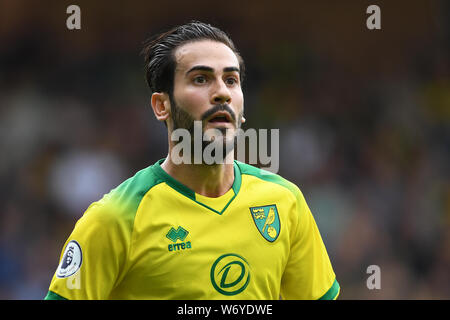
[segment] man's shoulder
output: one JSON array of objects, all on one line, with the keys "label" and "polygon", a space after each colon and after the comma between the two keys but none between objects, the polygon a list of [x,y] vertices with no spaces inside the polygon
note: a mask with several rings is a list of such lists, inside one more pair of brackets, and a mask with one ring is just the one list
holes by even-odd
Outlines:
[{"label": "man's shoulder", "polygon": [[255,177],[261,181],[261,183],[273,183],[278,185],[286,189],[286,191],[292,193],[297,198],[301,193],[299,187],[294,183],[285,178],[280,175],[258,167],[241,162],[236,161],[237,166],[238,165],[242,175],[249,175]]},{"label": "man's shoulder", "polygon": [[86,213],[93,211],[102,216],[107,216],[114,219],[128,217],[133,218],[145,194],[155,186],[162,182],[161,178],[155,173],[154,165],[152,165],[139,171],[129,178],[125,180],[106,194],[99,200],[91,204],[86,211]]},{"label": "man's shoulder", "polygon": [[152,187],[164,181],[155,173],[155,165],[152,165],[137,172],[131,177],[127,179],[115,188],[111,190],[109,194],[112,196],[118,195],[124,199],[131,199],[140,200]]}]

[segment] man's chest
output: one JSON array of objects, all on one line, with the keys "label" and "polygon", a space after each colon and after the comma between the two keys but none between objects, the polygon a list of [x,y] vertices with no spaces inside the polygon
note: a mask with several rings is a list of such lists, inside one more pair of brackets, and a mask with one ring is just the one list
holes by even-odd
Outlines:
[{"label": "man's chest", "polygon": [[136,219],[131,242],[130,257],[130,266],[123,281],[137,296],[145,298],[182,299],[222,299],[226,298],[247,299],[277,299],[281,278],[289,253],[289,229],[283,220],[288,209],[281,203],[261,200],[245,201],[234,201],[220,214],[203,205],[188,199],[175,199],[141,209]]}]

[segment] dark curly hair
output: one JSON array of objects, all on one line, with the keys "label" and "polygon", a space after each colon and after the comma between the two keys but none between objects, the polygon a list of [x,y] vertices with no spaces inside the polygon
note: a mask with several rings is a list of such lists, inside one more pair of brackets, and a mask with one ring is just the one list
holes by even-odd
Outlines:
[{"label": "dark curly hair", "polygon": [[161,33],[146,40],[142,52],[145,59],[145,72],[146,80],[152,92],[165,92],[172,96],[173,90],[173,83],[176,64],[174,53],[175,49],[180,46],[189,42],[204,40],[211,40],[220,42],[226,45],[236,54],[239,64],[241,84],[243,81],[245,68],[243,60],[230,38],[224,31],[205,23],[197,21],[192,21],[186,24],[175,27],[166,32]]}]

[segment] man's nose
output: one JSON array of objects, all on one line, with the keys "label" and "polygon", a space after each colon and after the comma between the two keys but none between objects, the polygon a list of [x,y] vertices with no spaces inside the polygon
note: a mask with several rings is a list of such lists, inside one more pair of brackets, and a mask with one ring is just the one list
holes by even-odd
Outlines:
[{"label": "man's nose", "polygon": [[211,97],[211,103],[214,104],[221,104],[228,103],[228,105],[231,101],[231,95],[229,89],[226,85],[222,80],[219,80],[213,90],[214,90]]}]

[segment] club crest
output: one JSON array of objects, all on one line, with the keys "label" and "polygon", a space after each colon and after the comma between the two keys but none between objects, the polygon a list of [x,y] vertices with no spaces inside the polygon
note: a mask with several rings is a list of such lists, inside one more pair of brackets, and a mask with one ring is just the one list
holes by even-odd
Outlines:
[{"label": "club crest", "polygon": [[280,222],[279,215],[275,204],[271,205],[256,207],[250,207],[250,211],[254,222],[259,231],[264,238],[270,242],[274,242],[277,238],[280,232]]}]

